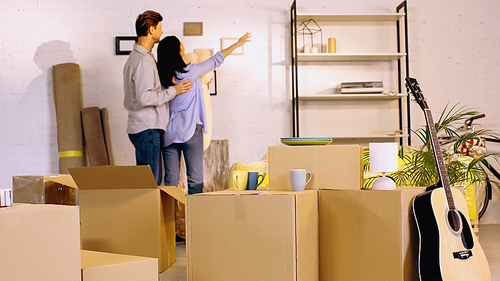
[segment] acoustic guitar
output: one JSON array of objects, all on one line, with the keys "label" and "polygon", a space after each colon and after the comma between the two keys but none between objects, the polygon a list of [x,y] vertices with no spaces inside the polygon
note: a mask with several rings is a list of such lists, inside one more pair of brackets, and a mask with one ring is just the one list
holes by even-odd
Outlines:
[{"label": "acoustic guitar", "polygon": [[415,218],[419,236],[419,248],[418,267],[420,280],[424,281],[435,280],[454,281],[467,280],[490,281],[491,277],[489,266],[485,255],[472,229],[467,213],[467,205],[464,197],[459,190],[450,187],[445,165],[431,112],[416,79],[412,78],[406,78],[406,86],[424,112],[427,126],[430,133],[432,147],[438,170],[439,178],[438,183],[427,188],[425,192],[414,197],[412,204],[412,210]]}]

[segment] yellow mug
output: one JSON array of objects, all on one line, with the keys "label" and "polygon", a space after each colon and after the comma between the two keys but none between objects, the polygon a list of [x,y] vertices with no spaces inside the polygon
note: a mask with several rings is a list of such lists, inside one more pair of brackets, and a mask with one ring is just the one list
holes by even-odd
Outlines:
[{"label": "yellow mug", "polygon": [[246,171],[233,171],[232,178],[234,185],[234,189],[237,190],[246,190],[247,183],[248,179],[248,172]]}]

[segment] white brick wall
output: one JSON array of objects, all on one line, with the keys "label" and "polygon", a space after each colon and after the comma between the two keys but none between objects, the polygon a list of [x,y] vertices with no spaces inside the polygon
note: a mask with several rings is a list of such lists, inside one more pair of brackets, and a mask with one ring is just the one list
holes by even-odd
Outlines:
[{"label": "white brick wall", "polygon": [[[134,152],[125,132],[127,114],[122,105],[122,69],[127,56],[114,56],[114,36],[134,35],[134,22],[137,15],[147,9],[157,10],[164,16],[164,34],[174,34],[180,37],[188,51],[197,48],[211,48],[220,50],[220,37],[237,37],[248,31],[253,32],[253,42],[245,46],[245,56],[230,56],[218,72],[218,95],[212,98],[214,139],[229,139],[231,163],[258,160],[264,156],[269,145],[278,145],[280,137],[290,136],[289,33],[288,27],[290,0],[269,1],[265,0],[214,0],[207,4],[196,0],[151,2],[124,0],[89,0],[85,1],[35,0],[5,0],[0,2],[0,13],[2,17],[0,42],[0,186],[10,187],[12,175],[58,173],[58,162],[55,115],[50,79],[50,66],[62,62],[77,62],[82,70],[84,106],[108,107],[110,114],[110,124],[116,165],[134,165]],[[500,131],[500,118],[498,86],[500,81],[500,35],[496,30],[500,23],[500,9],[495,0],[474,1],[470,0],[448,1],[409,1],[411,75],[418,79],[436,116],[447,103],[459,102],[480,108],[488,116],[481,124]],[[356,0],[346,1],[298,0],[299,11],[313,13],[364,13],[393,12],[400,1]],[[204,37],[182,37],[183,22],[202,21],[204,25]],[[421,125],[423,120],[420,108],[412,106],[413,128]]]}]

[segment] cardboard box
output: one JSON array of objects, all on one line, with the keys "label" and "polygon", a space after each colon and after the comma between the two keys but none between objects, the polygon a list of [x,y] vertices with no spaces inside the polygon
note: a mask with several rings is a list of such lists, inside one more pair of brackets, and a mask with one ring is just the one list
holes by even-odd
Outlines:
[{"label": "cardboard box", "polygon": [[317,191],[290,192],[244,191],[227,191],[190,195],[186,197],[187,225],[186,253],[187,259],[187,280],[220,281],[256,281],[277,281],[281,280],[292,281],[313,281],[319,279],[318,227],[318,214]]},{"label": "cardboard box", "polygon": [[81,252],[81,271],[82,281],[158,281],[158,262],[156,258],[151,258],[117,254],[83,250]]},{"label": "cardboard box", "polygon": [[158,268],[160,273],[176,262],[176,252],[175,199],[184,204],[185,200],[185,193],[176,187],[170,186],[164,186],[158,187],[149,166],[99,166],[97,167],[72,168],[68,169],[77,185],[79,190],[80,213],[82,244],[82,249],[128,255],[149,257],[158,259]]},{"label": "cardboard box", "polygon": [[[70,186],[60,183],[64,179],[71,182],[72,180],[70,175],[28,175],[24,176],[13,176],[12,180],[13,182],[13,202],[18,203],[41,204],[47,204],[70,205],[74,206],[78,205],[78,190]],[[52,177],[58,178],[59,182],[50,181]]]},{"label": "cardboard box", "polygon": [[56,280],[75,281],[80,281],[80,241],[79,214],[78,207],[74,206],[13,204],[12,207],[0,208],[0,280],[17,281],[35,280],[40,281],[52,281]]},{"label": "cardboard box", "polygon": [[401,281],[418,280],[418,233],[410,210],[413,197],[422,192],[423,188],[403,188],[395,190],[384,191],[364,190],[319,190],[320,234],[320,280],[326,281],[335,280],[368,280]]},{"label": "cardboard box", "polygon": [[307,190],[330,189],[349,189],[358,190],[362,188],[363,180],[363,148],[359,145],[327,145],[323,146],[270,146],[268,154],[269,162],[269,186],[270,190],[291,190],[289,179],[289,169],[305,169],[312,174],[312,178],[306,187]]}]

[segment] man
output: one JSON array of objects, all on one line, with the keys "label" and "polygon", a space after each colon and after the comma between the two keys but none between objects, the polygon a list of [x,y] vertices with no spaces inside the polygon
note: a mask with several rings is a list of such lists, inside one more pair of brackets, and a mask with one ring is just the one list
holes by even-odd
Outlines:
[{"label": "man", "polygon": [[138,41],[131,52],[123,70],[124,80],[124,107],[129,112],[127,130],[130,139],[135,148],[136,165],[149,165],[158,185],[161,185],[162,173],[161,146],[163,142],[163,137],[168,121],[168,108],[167,103],[177,95],[190,91],[192,84],[190,80],[177,84],[166,89],[161,86],[154,56],[151,52],[154,45],[159,42],[162,34],[162,17],[159,13],[152,11],[146,11],[138,16],[135,24]]}]

